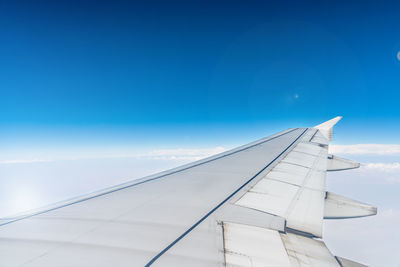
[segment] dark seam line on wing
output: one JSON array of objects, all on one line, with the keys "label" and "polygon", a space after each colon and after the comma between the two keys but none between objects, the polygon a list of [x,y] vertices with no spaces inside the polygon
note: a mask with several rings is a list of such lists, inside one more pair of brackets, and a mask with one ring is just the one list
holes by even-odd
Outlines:
[{"label": "dark seam line on wing", "polygon": [[287,227],[285,228],[286,232],[286,233],[290,233],[306,237],[311,238],[322,238],[317,236],[316,236],[311,233],[310,233],[303,231],[294,229],[294,228]]},{"label": "dark seam line on wing", "polygon": [[316,130],[312,136],[309,140],[310,143],[313,138],[314,138],[318,131],[318,129],[316,129]]},{"label": "dark seam line on wing", "polygon": [[293,142],[276,157],[258,172],[245,183],[237,189],[224,200],[209,212],[205,215],[198,221],[181,235],[171,243],[164,249],[148,262],[145,266],[147,267],[151,265],[167,251],[178,242],[202,222],[214,212],[221,206],[225,203],[233,196],[252,181],[254,179],[274,162],[283,154],[295,143],[301,138],[308,129],[307,127]]},{"label": "dark seam line on wing", "polygon": [[349,168],[339,169],[327,170],[327,172],[344,171],[345,170],[356,169],[360,167],[347,167]]},{"label": "dark seam line on wing", "polygon": [[293,166],[297,166],[305,168],[309,168],[308,169],[312,167],[313,166],[308,167],[308,166],[295,163],[287,161],[286,162],[284,158],[282,161],[282,163],[285,163]]},{"label": "dark seam line on wing", "polygon": [[336,260],[340,267],[344,267],[342,263],[340,261],[338,257],[339,256],[334,256],[335,260]]},{"label": "dark seam line on wing", "polygon": [[125,189],[131,187],[142,184],[162,178],[182,171],[208,163],[234,154],[248,149],[275,139],[299,129],[300,128],[295,128],[291,130],[261,142],[227,154],[221,156],[213,159],[193,165],[183,169],[177,170],[176,171],[159,176],[143,181],[133,184],[132,184],[119,188],[109,191],[101,193],[97,195],[85,198],[63,205],[49,209],[24,216],[4,223],[0,223],[0,227],[11,223],[39,215],[55,210],[76,204],[82,202],[98,197],[105,195]]},{"label": "dark seam line on wing", "polygon": [[302,154],[311,156],[315,157],[319,156],[311,153],[310,153],[297,150],[293,150],[293,152]]},{"label": "dark seam line on wing", "polygon": [[352,216],[340,217],[323,217],[323,219],[334,220],[349,219],[356,218],[360,218],[374,216],[377,214],[369,214],[367,215]]}]

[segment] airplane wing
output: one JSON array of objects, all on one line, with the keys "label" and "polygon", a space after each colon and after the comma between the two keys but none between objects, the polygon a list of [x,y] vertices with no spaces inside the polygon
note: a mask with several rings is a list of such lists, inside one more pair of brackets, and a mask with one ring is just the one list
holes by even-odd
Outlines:
[{"label": "airplane wing", "polygon": [[374,215],[377,209],[366,204],[326,191],[326,172],[356,168],[360,164],[328,154],[328,145],[332,137],[332,126],[341,118],[338,117],[313,128],[293,128],[226,152],[167,171],[43,208],[20,216],[0,219],[0,266],[209,266],[364,266],[349,260],[334,256],[325,245],[322,239],[323,219],[338,219]]}]

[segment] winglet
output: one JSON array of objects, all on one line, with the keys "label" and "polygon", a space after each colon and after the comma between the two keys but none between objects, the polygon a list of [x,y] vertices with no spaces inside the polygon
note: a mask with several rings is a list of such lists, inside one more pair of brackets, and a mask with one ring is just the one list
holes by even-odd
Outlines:
[{"label": "winglet", "polygon": [[333,131],[333,127],[336,123],[342,119],[342,116],[338,116],[330,120],[316,126],[314,128],[318,129],[329,141],[332,141]]}]

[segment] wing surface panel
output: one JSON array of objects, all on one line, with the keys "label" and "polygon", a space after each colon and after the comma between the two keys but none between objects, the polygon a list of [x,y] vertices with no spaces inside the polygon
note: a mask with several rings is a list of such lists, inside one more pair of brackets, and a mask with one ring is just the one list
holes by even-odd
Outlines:
[{"label": "wing surface panel", "polygon": [[[148,263],[162,251],[173,243],[204,217],[224,201],[234,192],[253,178],[270,164],[274,163],[292,149],[294,143],[307,129],[300,128],[286,131],[239,148],[185,167],[124,185],[87,196],[46,209],[11,220],[0,226],[0,262],[8,266],[87,266],[88,262],[97,266],[110,266],[110,260],[114,261],[114,265],[122,267],[124,262],[132,262],[136,266],[142,266]],[[25,249],[15,250],[16,246]]]}]

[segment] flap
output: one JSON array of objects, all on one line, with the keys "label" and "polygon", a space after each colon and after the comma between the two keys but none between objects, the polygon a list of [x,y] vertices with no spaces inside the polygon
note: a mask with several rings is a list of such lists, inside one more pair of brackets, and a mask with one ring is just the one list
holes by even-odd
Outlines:
[{"label": "flap", "polygon": [[341,267],[339,262],[326,246],[324,242],[320,240],[290,233],[280,233],[276,231],[268,229],[246,225],[233,223],[227,223],[223,222],[224,246],[224,255],[226,266],[247,266],[251,267],[272,266],[284,266],[313,267],[317,266],[336,267]]},{"label": "flap", "polygon": [[286,226],[291,229],[318,237],[322,237],[322,227],[324,211],[325,187],[326,165],[328,153],[326,147],[322,147],[314,143],[309,142],[310,137],[304,136],[298,144],[268,173],[263,177],[240,198],[234,203],[237,205],[276,215],[286,219]]},{"label": "flap", "polygon": [[223,222],[224,246],[224,251],[225,265],[228,266],[257,267],[266,266],[275,266],[290,267],[291,265],[280,235],[278,231],[246,225],[233,223],[227,223]]},{"label": "flap", "polygon": [[280,233],[281,237],[286,250],[290,260],[291,266],[311,267],[316,266],[336,267],[340,267],[340,265],[321,239],[320,240],[290,233],[284,234]]},{"label": "flap", "polygon": [[327,171],[338,171],[352,169],[359,168],[361,164],[350,160],[338,157],[333,155],[329,155],[328,158],[327,167]]},{"label": "flap", "polygon": [[325,201],[324,215],[324,219],[341,219],[362,217],[376,215],[377,213],[377,208],[373,206],[339,195],[327,191]]},{"label": "flap", "polygon": [[279,231],[285,231],[286,219],[272,214],[271,214],[257,210],[232,204],[228,204],[225,208],[218,212],[217,211],[216,217],[218,221],[222,221],[228,223],[232,223],[249,225],[259,227],[266,228]]}]

